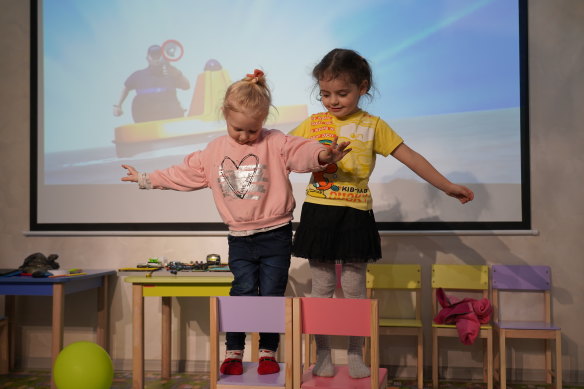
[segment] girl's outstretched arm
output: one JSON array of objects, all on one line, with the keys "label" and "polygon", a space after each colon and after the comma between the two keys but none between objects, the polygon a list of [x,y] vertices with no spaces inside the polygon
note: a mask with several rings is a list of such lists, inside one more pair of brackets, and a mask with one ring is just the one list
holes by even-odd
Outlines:
[{"label": "girl's outstretched arm", "polygon": [[421,155],[403,143],[392,152],[392,156],[396,158],[423,179],[450,196],[456,198],[463,204],[473,200],[474,194],[470,189],[464,186],[452,183],[445,177],[428,161]]},{"label": "girl's outstretched arm", "polygon": [[127,175],[121,178],[121,181],[136,182],[138,182],[138,171],[132,166],[123,164],[122,167],[127,170]]}]

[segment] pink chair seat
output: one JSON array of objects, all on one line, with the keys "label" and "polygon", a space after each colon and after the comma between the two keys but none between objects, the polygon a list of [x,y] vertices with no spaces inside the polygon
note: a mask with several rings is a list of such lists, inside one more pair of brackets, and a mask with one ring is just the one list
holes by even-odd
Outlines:
[{"label": "pink chair seat", "polygon": [[[348,366],[344,365],[335,365],[335,375],[332,377],[320,377],[312,374],[312,367],[304,372],[302,378],[302,389],[321,389],[325,388],[330,389],[371,389],[371,382],[370,377],[356,379],[349,376]],[[379,368],[379,386],[387,379],[387,369],[383,368]]]}]

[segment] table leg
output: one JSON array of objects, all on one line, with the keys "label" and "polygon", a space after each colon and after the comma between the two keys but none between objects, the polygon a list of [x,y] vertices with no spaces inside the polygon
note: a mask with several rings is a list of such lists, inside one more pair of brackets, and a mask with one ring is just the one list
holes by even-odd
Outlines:
[{"label": "table leg", "polygon": [[97,332],[96,336],[97,344],[103,347],[109,354],[109,315],[108,292],[108,283],[109,277],[104,275],[102,282],[102,286],[98,288],[97,295]]},{"label": "table leg", "polygon": [[[53,366],[63,346],[64,322],[64,284],[53,284],[53,292],[52,323],[52,337],[51,356],[52,358],[51,367]],[[56,387],[52,373],[51,374],[51,389],[57,388]]]},{"label": "table leg", "polygon": [[9,363],[8,368],[11,372],[15,368],[14,363],[15,359],[15,345],[13,341],[15,329],[14,324],[14,320],[16,316],[16,296],[12,295],[5,295],[5,310],[7,318],[8,345],[8,361]]},{"label": "table leg", "polygon": [[143,289],[142,285],[134,284],[132,290],[133,288],[133,389],[143,389],[144,385],[144,306]]},{"label": "table leg", "polygon": [[161,352],[162,354],[161,359],[162,363],[161,372],[161,379],[170,379],[171,361],[171,306],[172,302],[171,297],[164,296],[162,299],[162,339]]},{"label": "table leg", "polygon": [[8,324],[8,320],[2,319],[0,322],[0,375],[7,374],[9,373],[9,347]]}]

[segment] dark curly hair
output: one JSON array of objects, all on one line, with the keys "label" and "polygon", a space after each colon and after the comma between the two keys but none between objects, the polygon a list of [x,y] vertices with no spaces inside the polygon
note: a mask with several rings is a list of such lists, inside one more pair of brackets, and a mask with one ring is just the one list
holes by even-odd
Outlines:
[{"label": "dark curly hair", "polygon": [[347,77],[348,81],[360,87],[364,81],[367,83],[367,95],[371,97],[370,91],[373,87],[372,72],[371,68],[367,60],[354,50],[337,48],[327,53],[317,65],[313,68],[312,75],[316,82],[315,88],[318,88],[318,82],[321,80],[329,80],[341,77]]}]

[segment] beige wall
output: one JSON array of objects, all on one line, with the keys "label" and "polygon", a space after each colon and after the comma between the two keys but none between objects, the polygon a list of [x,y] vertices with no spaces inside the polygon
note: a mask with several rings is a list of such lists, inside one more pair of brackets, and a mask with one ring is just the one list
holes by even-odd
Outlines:
[{"label": "beige wall", "polygon": [[[550,264],[553,269],[553,304],[555,321],[563,328],[563,361],[566,382],[584,382],[584,333],[581,329],[584,318],[584,239],[580,236],[584,211],[582,203],[584,168],[583,154],[584,82],[584,0],[530,0],[529,31],[532,205],[534,229],[540,231],[538,236],[383,236],[384,262],[421,262],[427,275],[432,263],[509,264]],[[34,252],[59,253],[62,267],[111,268],[132,265],[152,255],[164,255],[170,258],[201,258],[207,253],[216,252],[227,258],[225,237],[27,237],[22,233],[28,229],[29,211],[29,9],[26,0],[0,0],[0,50],[3,54],[0,64],[0,160],[2,184],[0,190],[0,268],[18,266],[27,255]],[[208,303],[203,299],[175,299],[173,303],[175,334],[173,341],[173,360],[186,360],[187,370],[207,369]],[[26,367],[49,367],[50,321],[50,301],[43,297],[18,299],[17,329],[20,336],[16,351],[20,363]],[[118,368],[130,369],[131,349],[131,295],[129,286],[120,278],[112,285],[111,354]],[[94,291],[67,297],[66,333],[65,344],[78,340],[94,340],[92,324],[96,318],[91,303],[95,296]],[[149,299],[147,307],[146,333],[147,337],[146,351],[147,367],[157,367],[159,357],[160,301]],[[461,377],[481,364],[478,349],[472,349],[471,358],[461,350],[449,355],[450,373]],[[536,352],[538,346],[528,343],[523,351],[518,350],[514,357],[519,367],[525,369],[528,378],[541,374],[542,359]],[[310,289],[306,263],[295,259],[291,275],[290,293],[304,294]],[[389,347],[393,345],[390,339],[382,339],[382,363],[413,365],[413,359],[401,360]],[[430,343],[426,342],[426,366],[430,364]],[[408,342],[399,341],[396,346],[407,351]],[[425,307],[430,307],[426,292]],[[4,302],[0,297],[0,313]]]}]

